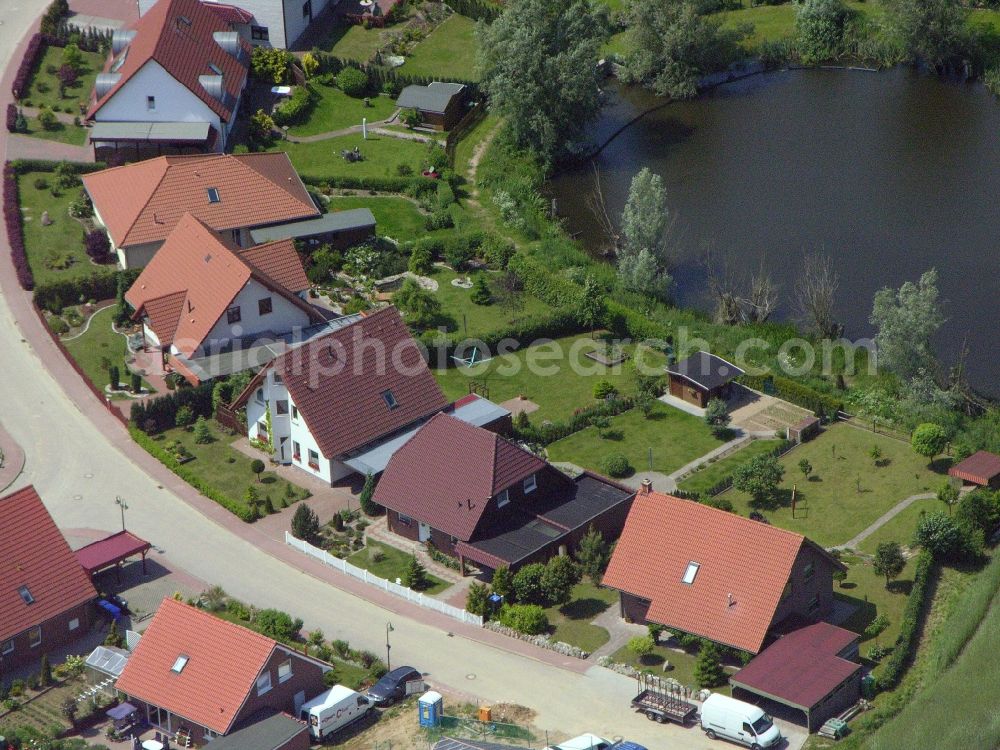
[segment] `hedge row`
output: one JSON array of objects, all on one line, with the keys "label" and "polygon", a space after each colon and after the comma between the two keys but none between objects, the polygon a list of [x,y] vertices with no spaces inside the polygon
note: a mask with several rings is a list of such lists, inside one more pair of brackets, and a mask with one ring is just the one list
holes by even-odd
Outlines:
[{"label": "hedge row", "polygon": [[921,550],[917,560],[912,588],[901,621],[901,629],[893,648],[884,665],[883,670],[878,679],[879,690],[890,690],[898,684],[909,664],[916,646],[918,631],[928,594],[931,575],[934,569],[933,556],[926,550]]},{"label": "hedge row", "polygon": [[39,55],[43,51],[49,37],[36,32],[31,38],[16,73],[11,90],[15,100],[21,99],[21,93],[26,91]]},{"label": "hedge row", "polygon": [[457,13],[475,20],[483,20],[489,23],[495,20],[501,14],[501,8],[491,3],[483,2],[480,0],[448,0],[447,5]]},{"label": "hedge row", "polygon": [[387,84],[397,91],[408,85],[428,85],[435,81],[461,83],[467,87],[469,96],[475,97],[479,96],[479,83],[470,79],[447,77],[415,76],[373,63],[360,63],[356,61],[344,59],[318,50],[313,50],[314,55],[320,63],[322,72],[336,73],[346,67],[353,67],[359,69],[366,74],[368,78],[369,90],[378,91],[383,91],[388,88]]},{"label": "hedge row", "polygon": [[61,165],[66,165],[74,174],[83,174],[103,170],[108,166],[103,162],[86,163],[82,162],[67,162],[55,160],[31,159],[18,159],[10,162],[16,175],[20,175],[29,172],[53,172]]},{"label": "hedge row", "polygon": [[569,436],[592,425],[596,418],[605,417],[612,417],[627,411],[633,407],[634,403],[630,397],[619,397],[605,401],[577,410],[566,422],[555,422],[539,425],[530,424],[526,427],[514,428],[516,438],[529,442],[546,445]]},{"label": "hedge row", "polygon": [[133,402],[131,409],[130,420],[133,425],[148,434],[156,434],[176,426],[176,413],[181,406],[189,406],[196,417],[212,418],[213,414],[212,394],[214,383],[208,382],[192,388],[183,388],[163,396],[143,402]]},{"label": "hedge row", "polygon": [[370,190],[382,192],[390,192],[405,193],[418,197],[426,193],[436,192],[438,184],[437,180],[422,177],[355,177],[351,176],[331,177],[323,177],[306,174],[300,174],[301,180],[307,185],[319,188],[358,190]]},{"label": "hedge row", "polygon": [[644,341],[655,340],[669,343],[673,342],[673,335],[668,327],[654,322],[641,313],[616,300],[608,298],[605,303],[605,314],[603,325],[618,336],[624,338],[629,338],[635,341]]},{"label": "hedge row", "polygon": [[248,508],[233,501],[224,495],[215,488],[207,484],[199,477],[181,464],[156,441],[131,423],[128,427],[130,435],[135,442],[179,477],[206,497],[224,507],[245,522],[250,523],[257,518]]},{"label": "hedge row", "polygon": [[522,253],[518,253],[511,258],[508,266],[509,270],[515,272],[522,282],[526,291],[533,296],[554,307],[562,307],[580,304],[582,288],[577,284],[555,273],[549,268]]},{"label": "hedge row", "polygon": [[6,111],[6,121],[5,125],[8,132],[16,132],[17,126],[18,111],[16,106],[12,103],[8,103]]},{"label": "hedge row", "polygon": [[57,315],[65,306],[93,300],[98,301],[116,298],[119,279],[123,277],[126,287],[131,286],[143,269],[129,269],[122,271],[99,271],[85,277],[49,282],[35,287],[33,298],[36,305]]},{"label": "hedge row", "polygon": [[10,244],[12,260],[19,283],[22,289],[30,291],[34,288],[34,279],[27,258],[23,232],[23,221],[19,203],[15,166],[11,162],[7,162],[4,167],[3,176],[3,207],[5,226]]},{"label": "hedge row", "polygon": [[783,399],[813,411],[818,417],[834,417],[838,411],[843,409],[844,404],[842,400],[828,394],[822,393],[808,386],[787,378],[779,376],[762,376],[744,375],[737,379],[742,384],[750,388],[764,392],[771,392]]}]

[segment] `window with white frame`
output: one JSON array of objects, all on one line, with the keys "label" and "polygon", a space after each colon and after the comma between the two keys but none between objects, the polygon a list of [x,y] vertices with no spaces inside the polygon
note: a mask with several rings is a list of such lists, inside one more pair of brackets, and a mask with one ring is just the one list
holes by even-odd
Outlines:
[{"label": "window with white frame", "polygon": [[27,586],[19,586],[18,592],[24,603],[28,605],[32,604],[35,600],[33,596]]},{"label": "window with white frame", "polygon": [[288,407],[288,399],[278,399],[275,404],[276,406],[276,415],[287,415],[289,410]]},{"label": "window with white frame", "polygon": [[147,110],[151,111],[155,111],[156,107],[156,97],[152,95],[148,95],[146,99]]},{"label": "window with white frame", "polygon": [[693,583],[700,568],[700,564],[691,560],[687,566],[684,574],[682,577],[682,582],[689,585],[693,584]]},{"label": "window with white frame", "polygon": [[283,683],[290,679],[293,675],[291,659],[289,659],[278,666],[278,679],[279,683]]},{"label": "window with white frame", "polygon": [[42,631],[40,626],[37,626],[29,630],[29,646],[34,648],[40,645],[42,641]]},{"label": "window with white frame", "polygon": [[14,640],[12,639],[5,642],[0,645],[0,654],[5,655],[9,654],[13,652],[15,648]]},{"label": "window with white frame", "polygon": [[299,417],[298,408],[294,405],[290,406],[291,417],[292,421],[297,422]]},{"label": "window with white frame", "polygon": [[301,446],[299,442],[293,440],[292,444],[293,456],[292,456],[294,461],[299,462],[301,461]]},{"label": "window with white frame", "polygon": [[319,455],[317,451],[310,449],[308,452],[308,465],[315,470],[319,470]]},{"label": "window with white frame", "polygon": [[71,631],[78,629],[80,624],[79,618],[74,618],[69,621],[68,625],[68,629]]},{"label": "window with white frame", "polygon": [[537,474],[533,474],[525,479],[523,483],[523,488],[524,494],[529,494],[537,489]]},{"label": "window with white frame", "polygon": [[257,678],[256,685],[257,695],[262,696],[271,690],[272,686],[271,679],[271,675],[269,671],[266,671]]},{"label": "window with white frame", "polygon": [[503,507],[510,502],[509,494],[508,490],[505,489],[496,496],[497,507]]}]

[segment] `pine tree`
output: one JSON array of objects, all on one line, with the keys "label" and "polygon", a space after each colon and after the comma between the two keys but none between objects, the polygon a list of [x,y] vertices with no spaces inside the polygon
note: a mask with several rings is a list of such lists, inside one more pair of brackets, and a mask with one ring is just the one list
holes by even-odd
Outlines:
[{"label": "pine tree", "polygon": [[124,648],[124,640],[119,630],[117,618],[112,622],[104,643],[105,646],[120,648]]},{"label": "pine tree", "polygon": [[47,652],[41,656],[39,678],[40,684],[43,688],[52,684],[52,673],[49,658]]},{"label": "pine tree", "polygon": [[378,516],[382,511],[382,507],[373,501],[373,497],[376,485],[376,481],[373,475],[369,473],[366,478],[359,500],[361,509],[367,516]]},{"label": "pine tree", "polygon": [[695,666],[694,676],[697,683],[700,687],[711,688],[726,684],[726,675],[721,663],[721,652],[717,644],[705,641],[699,651]]},{"label": "pine tree", "polygon": [[484,274],[480,274],[476,276],[473,289],[471,295],[471,299],[474,304],[483,306],[491,304],[492,300],[492,295]]},{"label": "pine tree", "polygon": [[428,583],[426,569],[417,558],[414,554],[410,560],[403,576],[403,584],[412,590],[419,591],[427,587]]},{"label": "pine tree", "polygon": [[199,416],[196,421],[194,427],[194,439],[197,444],[210,444],[213,440],[212,435],[207,421],[203,416]]},{"label": "pine tree", "polygon": [[320,527],[318,517],[314,511],[305,503],[301,503],[296,509],[291,522],[291,532],[293,536],[308,542],[312,541],[319,533]]}]

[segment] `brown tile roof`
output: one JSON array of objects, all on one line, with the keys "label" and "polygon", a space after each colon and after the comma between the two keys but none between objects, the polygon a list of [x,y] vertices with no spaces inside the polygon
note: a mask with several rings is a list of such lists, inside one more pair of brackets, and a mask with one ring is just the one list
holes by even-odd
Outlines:
[{"label": "brown tile roof", "polygon": [[[395,308],[387,307],[284,354],[266,366],[235,401],[237,407],[244,405],[268,369],[273,368],[280,373],[291,397],[306,423],[321,453],[328,458],[341,456],[433,414],[446,406],[447,400],[427,366],[422,353]],[[396,402],[395,408],[389,408],[383,394],[390,390]]]},{"label": "brown tile roof", "polygon": [[[197,0],[159,0],[131,26],[136,35],[121,54],[126,55],[119,69],[112,71],[116,58],[110,56],[104,68],[105,73],[117,72],[121,78],[99,100],[93,100],[87,117],[91,118],[136,74],[151,61],[155,61],[172,77],[198,97],[226,123],[232,120],[236,104],[247,80],[251,48],[248,42],[241,40],[239,59],[222,49],[213,37],[214,32],[231,32],[231,25],[209,6]],[[222,102],[206,90],[199,80],[200,76],[217,75],[212,66],[222,71],[224,94]]]},{"label": "brown tile roof", "polygon": [[[0,643],[73,608],[96,598],[98,594],[32,485],[0,499]],[[21,586],[26,586],[34,602],[27,604],[19,592]]]},{"label": "brown tile roof", "polygon": [[[116,684],[117,689],[129,696],[168,710],[190,721],[219,733],[227,733],[248,696],[255,690],[255,683],[277,645],[274,640],[170,598],[165,598],[140,640]],[[172,668],[180,656],[187,656],[187,662],[178,674]]]},{"label": "brown tile roof", "polygon": [[[126,299],[135,309],[135,318],[148,315],[150,324],[163,346],[173,343],[181,353],[190,356],[202,343],[239,293],[252,278],[301,309],[316,323],[323,319],[320,313],[303,300],[255,267],[243,253],[239,253],[192,215],[184,214],[163,245],[126,293]],[[272,264],[284,273],[292,260],[282,257],[290,252],[297,263],[299,259],[293,248],[282,245],[265,251],[280,257]]]},{"label": "brown tile roof", "polygon": [[[809,541],[801,535],[691,501],[649,491],[638,492],[603,580],[604,585],[652,601],[646,619],[756,654],[763,643],[801,546]],[[691,562],[699,566],[691,585],[681,580]]]},{"label": "brown tile roof", "polygon": [[239,251],[239,257],[287,289],[297,293],[310,288],[310,283],[305,273],[302,263],[292,239],[286,239],[254,246]]},{"label": "brown tile roof", "polygon": [[1000,455],[981,450],[973,454],[949,469],[949,475],[956,477],[965,481],[983,486],[988,485],[1000,475]]},{"label": "brown tile roof", "polygon": [[425,523],[463,541],[470,541],[492,496],[546,467],[545,461],[494,433],[445,414],[436,414],[392,456],[377,486],[374,499],[379,504]]},{"label": "brown tile roof", "polygon": [[[189,212],[215,231],[275,224],[320,215],[285,153],[235,154],[166,156],[91,173],[82,177],[86,189],[117,247],[162,241],[168,235],[182,215]],[[218,190],[219,202],[211,202],[208,195],[209,187]]]},{"label": "brown tile roof", "polygon": [[820,622],[797,629],[780,638],[758,655],[730,679],[733,684],[771,697],[804,710],[809,710],[825,698],[843,682],[861,670],[861,664],[838,656],[860,638],[857,634],[824,622]]}]

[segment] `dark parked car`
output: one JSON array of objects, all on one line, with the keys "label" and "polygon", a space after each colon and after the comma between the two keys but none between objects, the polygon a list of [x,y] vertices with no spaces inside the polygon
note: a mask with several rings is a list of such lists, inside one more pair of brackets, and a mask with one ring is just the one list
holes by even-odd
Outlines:
[{"label": "dark parked car", "polygon": [[376,706],[385,707],[406,696],[406,684],[411,681],[422,679],[421,673],[411,666],[404,666],[395,669],[385,675],[368,690],[367,696]]}]

